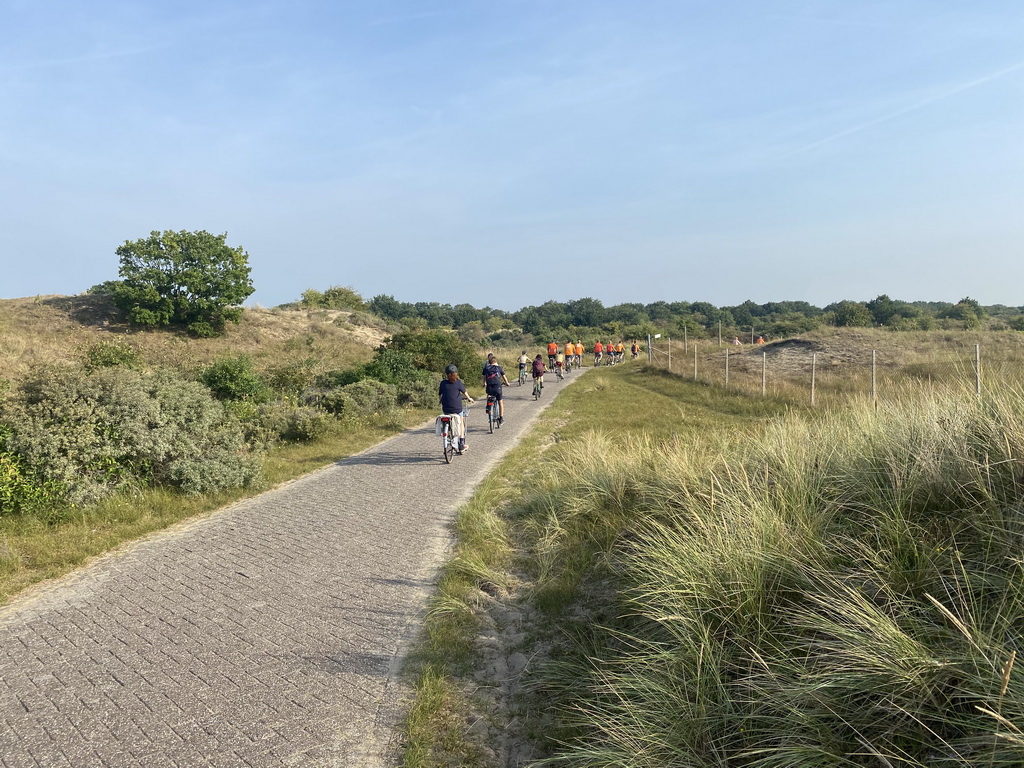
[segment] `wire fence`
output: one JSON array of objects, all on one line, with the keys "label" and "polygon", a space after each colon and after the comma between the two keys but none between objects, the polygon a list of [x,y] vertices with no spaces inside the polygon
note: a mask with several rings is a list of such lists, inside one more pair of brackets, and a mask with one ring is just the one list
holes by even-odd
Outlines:
[{"label": "wire fence", "polygon": [[739,392],[767,397],[782,397],[814,406],[855,397],[865,397],[877,404],[880,399],[902,397],[910,390],[953,388],[980,397],[987,387],[1024,385],[1024,359],[1019,350],[976,344],[924,353],[835,348],[820,342],[792,339],[766,344],[717,346],[714,341],[702,342],[655,339],[649,345],[646,355],[649,363],[698,382]]}]

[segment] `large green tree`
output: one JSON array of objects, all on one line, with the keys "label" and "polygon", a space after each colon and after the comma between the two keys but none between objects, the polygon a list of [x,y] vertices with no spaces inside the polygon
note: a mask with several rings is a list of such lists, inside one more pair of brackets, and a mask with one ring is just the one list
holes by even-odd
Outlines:
[{"label": "large green tree", "polygon": [[126,242],[115,251],[120,259],[120,279],[113,287],[113,301],[127,312],[132,322],[144,325],[183,325],[196,335],[209,336],[222,332],[226,321],[238,322],[242,312],[241,304],[253,291],[247,253],[240,247],[232,248],[226,244],[227,234],[215,235],[205,231],[169,231],[152,231],[148,238]]}]

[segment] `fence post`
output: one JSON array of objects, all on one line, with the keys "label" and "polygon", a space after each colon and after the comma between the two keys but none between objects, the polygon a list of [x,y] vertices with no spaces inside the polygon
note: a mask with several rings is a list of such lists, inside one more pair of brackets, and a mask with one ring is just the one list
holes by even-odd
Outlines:
[{"label": "fence post", "polygon": [[685,324],[683,325],[684,337],[684,356],[688,351],[688,337],[687,328]]},{"label": "fence post", "polygon": [[812,408],[815,404],[815,385],[816,363],[816,353],[812,353],[811,383],[810,402]]},{"label": "fence post", "polygon": [[672,370],[672,366],[671,345],[671,338],[667,338],[668,350],[668,369],[670,373]]},{"label": "fence post", "polygon": [[653,355],[651,343],[651,336],[649,332],[647,335],[648,359],[649,365],[653,363]]},{"label": "fence post", "polygon": [[694,347],[694,382],[698,381],[698,367],[697,346],[698,346],[696,341]]},{"label": "fence post", "polygon": [[722,345],[722,325],[721,321],[722,320],[718,321],[718,344],[720,348]]},{"label": "fence post", "polygon": [[727,348],[725,352],[725,388],[728,389],[729,387],[729,362],[730,350]]},{"label": "fence post", "polygon": [[762,397],[766,397],[766,360],[767,356],[765,351],[762,354],[762,376],[761,389]]},{"label": "fence post", "polygon": [[980,348],[980,344],[975,344],[975,350],[976,392],[976,396],[981,397],[981,367]]},{"label": "fence post", "polygon": [[871,370],[871,395],[873,407],[877,410],[877,391],[876,368],[876,350],[872,349]]}]

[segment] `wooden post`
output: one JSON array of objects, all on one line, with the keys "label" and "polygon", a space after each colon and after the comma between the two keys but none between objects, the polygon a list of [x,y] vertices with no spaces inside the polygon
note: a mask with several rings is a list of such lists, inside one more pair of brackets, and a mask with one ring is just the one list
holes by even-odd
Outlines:
[{"label": "wooden post", "polygon": [[688,353],[688,338],[687,327],[684,323],[683,327],[684,335],[684,354]]},{"label": "wooden post", "polygon": [[696,382],[698,379],[698,367],[697,346],[697,342],[695,342],[694,347],[694,381]]},{"label": "wooden post", "polygon": [[648,355],[648,359],[649,365],[653,363],[652,341],[650,333],[647,336]]},{"label": "wooden post", "polygon": [[727,348],[725,352],[725,388],[728,389],[729,385],[729,362],[730,350]]},{"label": "wooden post", "polygon": [[766,352],[762,352],[762,385],[761,389],[762,397],[766,397]]},{"label": "wooden post", "polygon": [[752,324],[751,329],[751,342],[752,346],[755,342],[754,333],[754,327]]},{"label": "wooden post", "polygon": [[718,344],[720,348],[722,345],[722,325],[721,321],[722,320],[718,321]]},{"label": "wooden post", "polygon": [[811,383],[810,402],[812,408],[815,404],[815,384],[816,362],[816,353],[812,353]]},{"label": "wooden post", "polygon": [[672,370],[671,343],[671,338],[667,338],[668,348],[668,369],[670,373]]}]

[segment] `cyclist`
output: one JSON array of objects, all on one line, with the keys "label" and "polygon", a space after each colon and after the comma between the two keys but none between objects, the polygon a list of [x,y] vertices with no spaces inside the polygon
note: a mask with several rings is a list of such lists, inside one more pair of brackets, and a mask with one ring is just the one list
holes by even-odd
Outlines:
[{"label": "cyclist", "polygon": [[532,376],[536,383],[543,389],[543,378],[545,371],[545,365],[541,354],[537,354],[532,365]]},{"label": "cyclist", "polygon": [[582,342],[578,339],[574,347],[574,364],[577,369],[582,368],[582,359],[585,351]]},{"label": "cyclist", "polygon": [[[488,354],[487,363],[483,366],[482,373],[483,384],[489,401],[493,396],[498,410],[497,421],[499,425],[503,422],[503,395],[502,386],[510,384],[502,367],[498,365],[495,354]],[[488,404],[488,411],[492,407]]]},{"label": "cyclist", "polygon": [[624,349],[625,351],[624,343],[620,340],[616,346],[615,350],[617,362],[622,362],[624,359]]},{"label": "cyclist", "polygon": [[518,359],[520,375],[519,380],[521,384],[525,379],[525,371],[531,360],[529,356],[527,355],[526,350],[522,350],[521,354]]},{"label": "cyclist", "polygon": [[554,369],[557,375],[557,379],[561,379],[564,371],[564,353],[560,352],[556,352],[555,358]]},{"label": "cyclist", "polygon": [[594,346],[593,350],[594,354],[594,363],[595,367],[600,365],[604,349],[604,346],[601,341],[597,341]]},{"label": "cyclist", "polygon": [[555,365],[555,359],[559,349],[557,342],[551,341],[548,345],[547,351],[548,353],[548,365],[549,369],[553,370]]},{"label": "cyclist", "polygon": [[457,366],[450,364],[445,368],[446,378],[439,383],[439,397],[443,414],[460,416],[456,421],[458,426],[458,445],[457,452],[462,455],[466,450],[466,434],[463,401],[470,403],[475,402],[468,394],[464,384],[459,377]]},{"label": "cyclist", "polygon": [[571,341],[567,341],[564,346],[565,364],[566,362],[566,370],[572,367],[575,353],[575,346]]},{"label": "cyclist", "polygon": [[639,346],[637,341],[633,340],[631,344],[631,358],[635,360],[639,355]]}]

